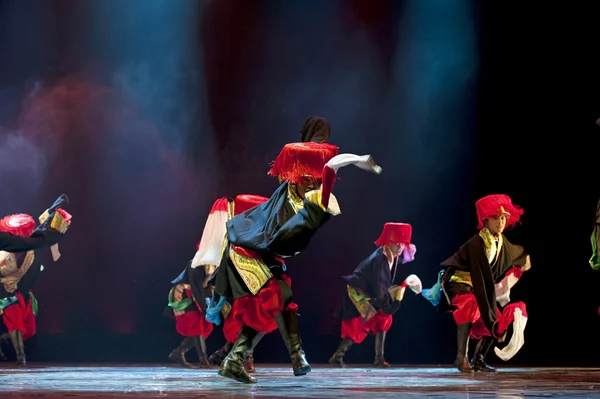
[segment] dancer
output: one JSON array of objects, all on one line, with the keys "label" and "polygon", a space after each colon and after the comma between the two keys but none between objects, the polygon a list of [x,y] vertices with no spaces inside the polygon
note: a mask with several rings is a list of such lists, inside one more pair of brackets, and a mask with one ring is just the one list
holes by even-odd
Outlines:
[{"label": "dancer", "polygon": [[[521,208],[513,204],[509,196],[500,194],[486,196],[476,202],[479,232],[461,246],[458,252],[440,264],[446,269],[438,273],[438,282],[431,290],[423,290],[423,296],[442,311],[451,311],[457,325],[457,353],[455,364],[461,372],[485,371],[492,372],[496,370],[485,363],[485,357],[494,341],[504,342],[508,325],[513,322],[513,336],[511,342],[504,351],[499,350],[495,352],[505,360],[513,356],[523,344],[522,336],[527,316],[525,304],[521,302],[508,305],[510,289],[525,270],[529,270],[531,266],[529,257],[521,246],[511,244],[503,234],[505,227],[511,227],[518,223],[523,213]],[[468,358],[468,350],[469,336],[477,341],[474,355],[470,364]],[[500,313],[497,302],[505,308]]]},{"label": "dancer", "polygon": [[196,350],[200,368],[206,368],[210,367],[207,357],[205,340],[209,337],[213,329],[213,324],[207,321],[204,312],[206,308],[205,298],[210,298],[210,292],[205,292],[210,277],[214,271],[214,266],[207,265],[203,267],[191,268],[191,259],[178,277],[172,281],[173,286],[169,293],[168,314],[174,316],[176,323],[176,331],[184,337],[180,345],[169,354],[169,360],[189,368],[197,368],[187,361],[186,354],[193,346]]},{"label": "dancer", "polygon": [[377,249],[367,258],[361,262],[351,275],[341,277],[347,285],[347,291],[344,295],[337,316],[341,316],[341,341],[338,348],[329,360],[330,364],[345,367],[343,357],[353,344],[361,344],[369,333],[375,334],[375,357],[373,367],[390,367],[384,356],[384,349],[387,331],[391,328],[393,321],[392,317],[400,307],[406,289],[409,285],[414,292],[419,293],[421,288],[420,281],[417,276],[411,275],[399,286],[393,285],[397,269],[398,259],[402,256],[402,264],[413,261],[417,248],[411,243],[412,225],[403,223],[386,223],[380,236],[375,242]]},{"label": "dancer", "polygon": [[[233,344],[237,339],[238,334],[242,324],[240,318],[233,315],[240,315],[239,308],[234,302],[231,307],[232,298],[228,298],[227,306],[223,307],[221,311],[215,315],[215,322],[220,322],[222,317],[224,321],[223,331],[227,340],[224,345],[210,356],[209,361],[216,365],[220,365],[233,346]],[[331,128],[330,124],[325,118],[319,117],[307,117],[301,127],[300,136],[301,142],[311,142],[319,144],[328,144],[331,132]],[[244,353],[244,368],[249,373],[255,372],[253,354],[253,350],[249,350]],[[256,342],[261,340],[265,333],[259,333],[256,338]],[[268,332],[275,330],[278,326],[273,322]],[[284,181],[283,177],[277,176],[280,184]],[[263,202],[269,199],[264,197]],[[233,314],[229,312],[233,309]],[[237,215],[242,212],[236,212]]]},{"label": "dancer", "polygon": [[[34,284],[43,267],[41,263],[43,255],[41,250],[30,249],[26,252],[12,252],[0,251],[0,310],[3,322],[7,329],[7,333],[0,337],[0,342],[10,340],[14,348],[17,359],[17,366],[26,366],[26,356],[24,348],[24,341],[32,337],[36,332],[37,301],[32,290]],[[46,241],[45,245],[52,244],[52,254],[55,262],[60,256],[56,242],[57,233],[63,236],[71,222],[71,216],[62,209],[57,208],[43,214],[40,218],[42,225],[36,229],[36,223],[30,215],[24,214],[16,214],[7,216],[0,220],[0,231],[18,238],[29,238],[36,234],[35,242]],[[1,350],[0,351],[0,358],[5,358]],[[65,201],[57,201],[59,206]],[[47,241],[47,237],[56,237]],[[50,231],[49,236],[43,233]]]},{"label": "dancer", "polygon": [[[218,251],[223,251],[226,232],[224,224],[216,220],[223,220],[224,212],[227,212],[226,221],[267,201],[267,197],[249,194],[241,194],[232,199],[227,199],[227,208],[222,199],[218,200],[213,207],[209,216],[204,233],[209,237],[216,237],[212,251],[201,243],[196,257],[198,264],[209,261],[220,264],[222,255],[211,259],[210,253],[214,253]],[[233,298],[218,298],[221,303],[210,308],[207,313],[207,319],[214,324],[223,324],[223,333],[226,340],[224,345],[209,357],[209,363],[219,366],[231,349],[238,336],[243,324],[242,319],[243,315]],[[256,372],[253,360],[253,351],[246,351],[243,363],[245,370],[249,373]],[[266,333],[273,331],[278,328],[274,321]],[[260,334],[257,338],[259,340],[265,334]],[[208,282],[214,284],[214,279]],[[220,245],[215,244],[220,241]]]},{"label": "dancer", "polygon": [[260,334],[268,331],[274,319],[285,342],[292,362],[294,375],[303,375],[311,371],[302,348],[296,317],[297,305],[292,302],[291,281],[287,274],[283,258],[295,255],[306,248],[315,231],[332,216],[339,213],[337,202],[331,193],[338,168],[352,163],[364,169],[380,173],[381,169],[367,156],[360,157],[350,154],[336,156],[338,148],[328,144],[304,143],[292,143],[285,145],[268,174],[282,178],[283,182],[268,201],[249,211],[235,217],[227,223],[228,241],[222,262],[217,270],[215,292],[222,297],[233,297],[238,303],[244,324],[232,349],[222,363],[219,374],[246,383],[255,383],[256,379],[247,374],[243,366],[244,353],[253,349]]}]

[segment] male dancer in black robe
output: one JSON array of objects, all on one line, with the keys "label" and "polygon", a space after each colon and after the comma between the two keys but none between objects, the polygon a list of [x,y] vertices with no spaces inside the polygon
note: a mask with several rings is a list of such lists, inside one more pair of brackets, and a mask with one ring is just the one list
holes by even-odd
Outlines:
[{"label": "male dancer in black robe", "polygon": [[338,151],[337,147],[327,144],[305,143],[292,143],[285,146],[268,173],[284,181],[267,202],[237,216],[227,223],[228,242],[222,262],[217,270],[215,290],[219,296],[233,297],[244,312],[244,325],[234,346],[221,365],[220,375],[247,383],[255,383],[256,379],[248,375],[243,366],[244,353],[253,349],[257,342],[256,338],[275,320],[286,345],[292,362],[294,375],[303,375],[311,371],[302,348],[296,317],[297,305],[293,303],[290,282],[283,258],[292,256],[305,249],[316,230],[328,220],[331,214],[339,213],[337,202],[331,193],[338,168],[350,164],[355,164],[365,169],[380,173],[381,169],[368,156],[360,157],[350,154],[344,154],[334,158]]},{"label": "male dancer in black robe", "polygon": [[[234,302],[232,307],[228,302],[229,306],[222,310],[219,322],[223,321],[223,330],[226,340],[224,345],[210,356],[209,361],[216,365],[220,365],[233,346],[243,323],[241,321],[239,316],[238,307]],[[318,144],[325,144],[329,143],[331,128],[329,121],[321,117],[307,117],[301,127],[300,136],[301,142],[310,142]],[[245,370],[249,373],[255,373],[253,350],[245,351],[244,366]],[[249,201],[239,196],[235,200],[241,204],[234,206],[236,216],[251,207],[245,204]],[[259,342],[265,334],[277,329],[274,321],[269,328],[263,328],[267,332],[260,333],[254,341]],[[280,184],[285,180],[281,176],[277,176]],[[260,197],[265,199],[260,202],[266,202],[269,198]],[[256,202],[253,206],[260,205]]]},{"label": "male dancer in black robe", "polygon": [[[439,311],[451,311],[457,325],[457,353],[455,364],[461,372],[485,371],[492,372],[496,370],[485,363],[485,356],[495,340],[503,342],[505,338],[507,323],[503,322],[509,317],[508,312],[500,312],[497,305],[496,285],[502,281],[514,265],[518,268],[517,273],[531,269],[529,257],[521,246],[511,244],[503,234],[505,227],[510,227],[518,223],[523,213],[521,208],[513,204],[511,199],[506,195],[487,195],[476,202],[479,232],[460,247],[459,251],[440,264],[446,269],[440,278],[441,289],[423,290],[423,296],[434,304],[439,303]],[[471,364],[468,359],[468,345],[470,336],[478,341]],[[434,295],[441,294],[441,300],[430,300],[428,290]],[[524,312],[524,304],[519,303]]]}]

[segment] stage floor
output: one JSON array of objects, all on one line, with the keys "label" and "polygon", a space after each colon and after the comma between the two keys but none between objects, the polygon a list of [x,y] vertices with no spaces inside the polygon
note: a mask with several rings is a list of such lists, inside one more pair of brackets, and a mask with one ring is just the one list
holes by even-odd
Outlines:
[{"label": "stage floor", "polygon": [[232,399],[252,397],[257,398],[398,398],[402,397],[471,398],[514,398],[537,397],[583,398],[600,397],[600,368],[504,368],[497,374],[484,373],[464,374],[452,368],[407,366],[384,369],[371,369],[367,366],[342,369],[329,368],[323,365],[314,365],[311,373],[302,377],[294,377],[288,364],[258,364],[256,376],[258,384],[246,385],[218,376],[217,369],[192,370],[164,364],[150,365],[68,365],[32,364],[22,369],[12,368],[9,362],[0,367],[0,397],[37,398],[111,398],[118,397],[141,398],[163,397],[186,398],[209,398],[216,397]]}]

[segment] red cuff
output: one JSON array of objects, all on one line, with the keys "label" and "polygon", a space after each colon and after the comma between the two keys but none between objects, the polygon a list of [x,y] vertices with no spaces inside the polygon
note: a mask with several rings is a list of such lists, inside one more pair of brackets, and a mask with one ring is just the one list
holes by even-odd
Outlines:
[{"label": "red cuff", "polygon": [[328,206],[329,200],[336,178],[336,172],[331,168],[325,165],[323,169],[322,190],[322,198],[321,203],[327,210]]},{"label": "red cuff", "polygon": [[513,267],[508,273],[508,274],[512,274],[518,279],[520,279],[522,276],[523,272],[520,267]]}]

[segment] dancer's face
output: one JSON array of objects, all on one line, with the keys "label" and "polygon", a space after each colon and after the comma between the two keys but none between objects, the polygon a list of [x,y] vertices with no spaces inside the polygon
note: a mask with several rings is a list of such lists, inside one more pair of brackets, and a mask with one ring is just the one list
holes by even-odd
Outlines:
[{"label": "dancer's face", "polygon": [[405,244],[401,243],[397,244],[389,244],[388,247],[393,256],[396,257],[400,256],[404,250],[405,248]]},{"label": "dancer's face", "polygon": [[321,178],[316,180],[311,180],[301,184],[297,184],[296,187],[298,195],[302,198],[304,198],[306,193],[317,189],[321,186],[322,182]]},{"label": "dancer's face", "polygon": [[486,227],[489,229],[492,234],[497,235],[501,234],[504,231],[506,224],[508,218],[506,214],[502,214],[500,215],[491,217],[487,219],[486,223]]}]

